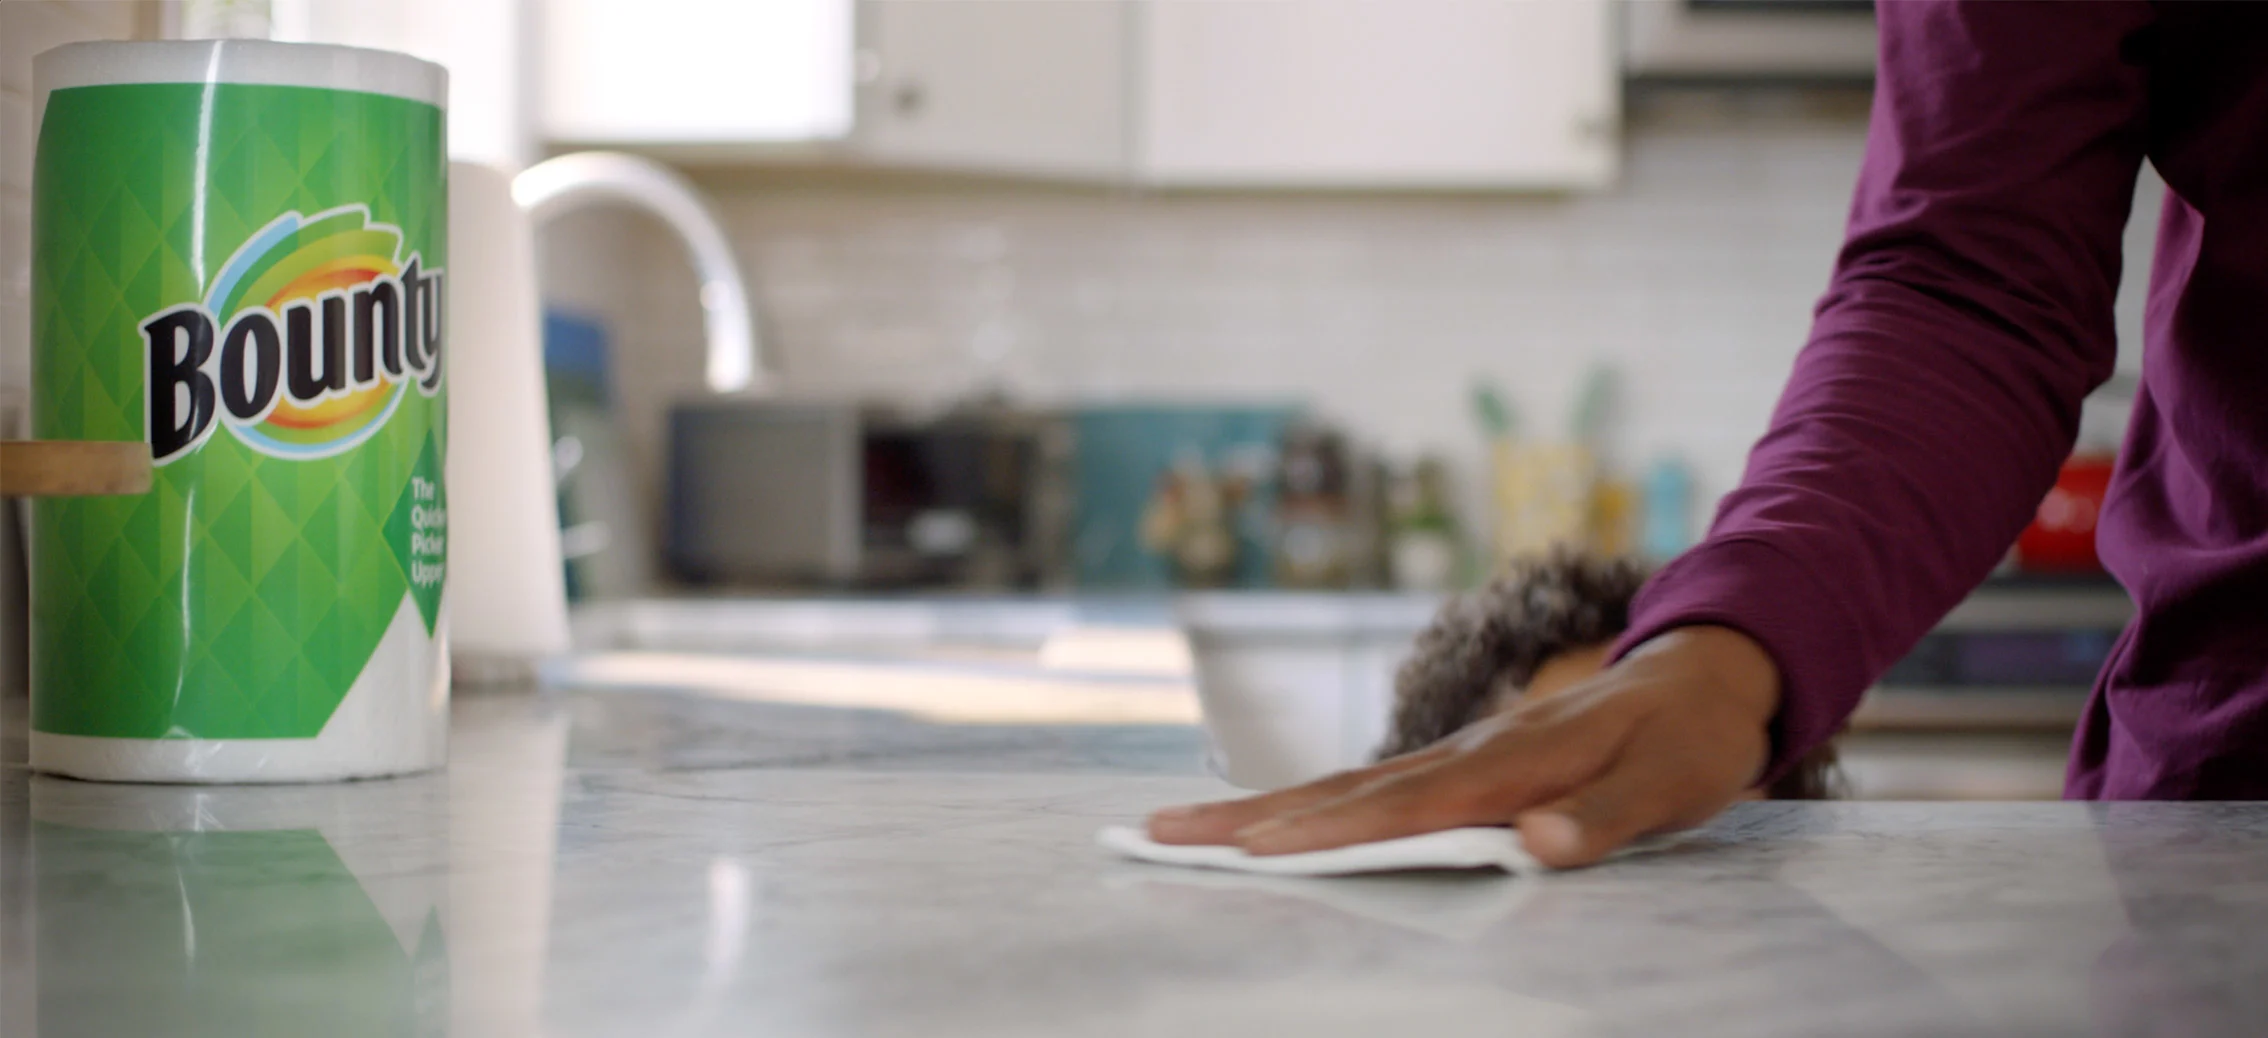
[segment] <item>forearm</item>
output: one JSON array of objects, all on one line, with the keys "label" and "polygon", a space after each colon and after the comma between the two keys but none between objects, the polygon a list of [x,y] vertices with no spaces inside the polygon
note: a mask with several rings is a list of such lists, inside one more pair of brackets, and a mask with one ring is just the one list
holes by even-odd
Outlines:
[{"label": "forearm", "polygon": [[2109,373],[2116,351],[2111,319],[2123,225],[2143,144],[2143,81],[2120,50],[2149,18],[2144,5],[2024,6],[1899,3],[1883,7],[1883,71],[1845,249],[1769,431],[1753,452],[1742,484],[1722,501],[1708,540],[1664,570],[1638,599],[1624,650],[1672,627],[1717,623],[1751,635],[1778,664],[1783,689],[1768,777],[1784,769],[1842,724],[1867,686],[1986,575],[2030,515],[2070,447],[2082,398]]}]

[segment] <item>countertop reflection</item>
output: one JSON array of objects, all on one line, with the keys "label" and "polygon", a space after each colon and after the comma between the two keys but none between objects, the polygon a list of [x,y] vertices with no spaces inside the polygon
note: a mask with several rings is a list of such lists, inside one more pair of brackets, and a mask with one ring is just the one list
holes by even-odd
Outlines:
[{"label": "countertop reflection", "polygon": [[348,785],[210,788],[96,785],[29,776],[23,769],[21,704],[8,714],[0,814],[0,1031],[12,1036],[449,1034],[461,1036],[925,1035],[2040,1034],[2258,1035],[2268,1005],[2268,804],[1745,804],[1671,852],[1536,880],[1445,874],[1315,882],[1188,873],[1107,860],[1090,842],[1094,830],[1160,804],[1227,793],[1203,772],[1201,736],[1186,725],[942,725],[888,713],[650,694],[490,694],[459,699],[447,773]]}]

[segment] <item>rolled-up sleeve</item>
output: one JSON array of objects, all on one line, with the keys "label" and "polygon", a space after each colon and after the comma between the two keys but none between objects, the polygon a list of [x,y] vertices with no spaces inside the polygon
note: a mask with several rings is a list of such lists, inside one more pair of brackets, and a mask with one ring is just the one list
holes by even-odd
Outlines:
[{"label": "rolled-up sleeve", "polygon": [[2151,13],[2147,3],[1959,3],[1901,0],[1879,4],[1880,62],[1867,149],[1837,267],[1767,433],[1752,451],[1742,483],[1722,501],[1707,539],[1659,573],[1638,598],[1620,652],[1675,626],[1720,623],[1751,635],[1776,659],[1783,687],[1767,781],[1842,727],[1866,688],[1986,576],[2032,514],[2073,444],[2082,399],[2112,372],[2116,350],[2112,316],[2124,225],[2148,135],[2145,65]]}]

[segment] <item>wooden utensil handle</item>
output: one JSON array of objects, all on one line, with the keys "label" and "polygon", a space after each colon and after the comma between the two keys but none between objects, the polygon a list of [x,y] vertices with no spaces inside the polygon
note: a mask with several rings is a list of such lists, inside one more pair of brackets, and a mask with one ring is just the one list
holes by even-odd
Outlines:
[{"label": "wooden utensil handle", "polygon": [[141,442],[100,441],[0,441],[0,496],[46,497],[143,494],[151,489],[153,466],[148,444]]}]

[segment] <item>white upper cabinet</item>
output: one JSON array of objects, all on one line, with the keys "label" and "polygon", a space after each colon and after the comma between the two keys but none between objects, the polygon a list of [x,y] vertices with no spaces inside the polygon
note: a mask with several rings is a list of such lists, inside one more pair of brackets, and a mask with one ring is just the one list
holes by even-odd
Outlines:
[{"label": "white upper cabinet", "polygon": [[[261,7],[267,16],[269,33],[277,40],[338,44],[396,50],[444,65],[449,71],[448,142],[451,156],[512,169],[537,159],[539,135],[529,119],[530,73],[538,43],[526,31],[522,0],[388,0],[382,3],[343,3],[336,0],[273,0],[266,4],[205,3],[204,15],[215,24],[183,27],[189,31],[254,29]],[[254,19],[238,27],[227,20],[232,17]]]},{"label": "white upper cabinet", "polygon": [[1609,0],[745,0],[549,0],[540,6],[544,45],[540,119],[546,139],[564,143],[768,145],[784,141],[832,142],[824,154],[887,165],[1191,187],[1445,188],[1564,189],[1606,184],[1617,170],[1619,87]]},{"label": "white upper cabinet", "polygon": [[547,0],[533,6],[542,45],[538,127],[548,141],[573,144],[734,145],[841,139],[852,129],[854,0]]},{"label": "white upper cabinet", "polygon": [[1619,94],[1610,12],[1604,0],[1154,0],[1143,5],[1139,22],[1139,179],[1166,185],[1378,187],[1584,187],[1607,183],[1616,171]]},{"label": "white upper cabinet", "polygon": [[1133,0],[866,0],[861,6],[857,147],[862,154],[884,162],[1024,174],[1114,178],[1126,170],[1128,124],[1126,27]]}]

